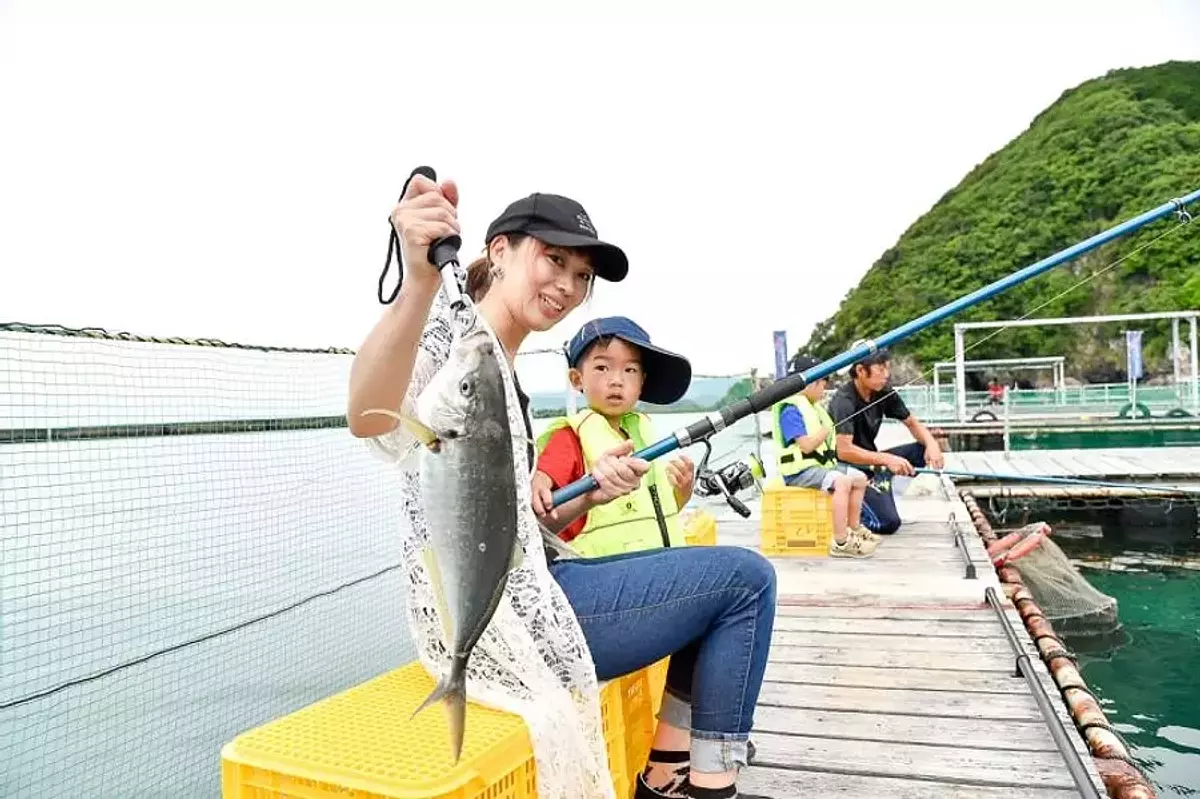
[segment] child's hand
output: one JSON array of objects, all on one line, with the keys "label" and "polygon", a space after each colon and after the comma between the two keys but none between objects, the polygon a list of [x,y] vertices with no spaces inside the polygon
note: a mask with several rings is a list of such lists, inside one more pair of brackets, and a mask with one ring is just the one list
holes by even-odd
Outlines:
[{"label": "child's hand", "polygon": [[695,474],[693,461],[685,454],[665,464],[669,482],[674,489],[678,505],[682,506],[691,498],[694,487],[694,480]]},{"label": "child's hand", "polygon": [[633,451],[633,443],[627,440],[602,454],[595,464],[591,473],[600,486],[588,494],[589,500],[595,504],[603,504],[630,493],[638,488],[641,482],[641,478],[650,468],[650,463],[641,458],[629,457]]},{"label": "child's hand", "polygon": [[551,478],[541,471],[535,471],[531,481],[532,505],[535,514],[541,517],[549,514],[550,518],[557,519],[557,510],[552,507],[552,500],[553,484]]}]

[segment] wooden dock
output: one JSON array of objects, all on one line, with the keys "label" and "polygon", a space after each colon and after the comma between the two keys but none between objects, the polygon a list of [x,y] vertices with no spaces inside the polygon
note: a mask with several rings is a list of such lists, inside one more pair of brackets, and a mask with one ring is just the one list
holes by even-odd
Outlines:
[{"label": "wooden dock", "polygon": [[[1026,680],[1014,674],[1016,657],[997,612],[984,600],[987,586],[1004,596],[984,548],[949,480],[945,478],[932,496],[897,498],[904,524],[898,533],[884,540],[871,560],[772,558],[778,573],[779,600],[773,643],[752,737],[758,753],[738,781],[743,791],[782,798],[813,797],[917,799],[978,798],[1064,799],[1081,796]],[[1005,600],[1002,606],[1052,703],[1052,709],[1101,797],[1106,795],[1094,764],[1013,606]],[[721,512],[718,528],[719,543],[758,547],[757,506],[750,520]],[[966,560],[955,541],[956,529],[965,545]]]},{"label": "wooden dock", "polygon": [[[945,453],[945,469],[991,474],[996,473],[1060,477],[1075,477],[1115,481],[1200,481],[1200,447],[1157,447],[1151,448],[1030,450],[1008,451],[966,451]],[[975,480],[955,478],[956,482],[964,485]]]}]

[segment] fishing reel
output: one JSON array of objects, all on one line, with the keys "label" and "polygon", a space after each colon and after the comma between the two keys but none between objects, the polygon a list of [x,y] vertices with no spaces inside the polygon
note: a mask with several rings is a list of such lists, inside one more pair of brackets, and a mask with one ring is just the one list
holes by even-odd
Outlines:
[{"label": "fishing reel", "polygon": [[753,486],[760,486],[760,481],[766,477],[761,461],[752,453],[742,459],[728,464],[716,470],[709,468],[708,461],[712,453],[711,443],[706,439],[702,441],[707,451],[696,468],[694,492],[702,496],[709,497],[723,495],[727,503],[743,518],[748,518],[751,514],[750,509],[734,495]]}]

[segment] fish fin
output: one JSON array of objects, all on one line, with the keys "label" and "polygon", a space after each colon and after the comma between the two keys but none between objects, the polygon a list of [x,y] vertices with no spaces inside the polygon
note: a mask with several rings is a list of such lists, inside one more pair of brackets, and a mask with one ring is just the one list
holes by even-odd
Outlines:
[{"label": "fish fin", "polygon": [[452,639],[452,628],[440,573],[432,548],[426,547],[422,552],[421,558],[428,572],[436,604],[436,608],[443,632],[443,644],[448,650],[456,643]]},{"label": "fish fin", "polygon": [[411,416],[388,409],[379,408],[363,410],[361,416],[377,414],[386,415],[395,419],[408,428],[421,444],[433,451],[437,452],[440,446],[440,440],[436,434],[424,424]]},{"label": "fish fin", "polygon": [[524,562],[524,551],[519,540],[515,540],[509,564],[510,571],[520,568]]},{"label": "fish fin", "polygon": [[455,655],[452,661],[449,674],[440,680],[432,692],[410,716],[410,721],[427,708],[439,701],[444,701],[447,713],[451,747],[456,765],[460,760],[465,731],[465,711],[466,699],[465,678],[467,657]]}]

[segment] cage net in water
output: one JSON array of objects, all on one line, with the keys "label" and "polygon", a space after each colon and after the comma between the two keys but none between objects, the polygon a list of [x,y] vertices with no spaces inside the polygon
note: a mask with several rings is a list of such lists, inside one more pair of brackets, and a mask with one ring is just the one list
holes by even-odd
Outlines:
[{"label": "cage net in water", "polygon": [[1030,591],[1046,617],[1060,634],[1082,636],[1104,635],[1115,631],[1120,627],[1116,599],[1097,590],[1079,573],[1059,546],[1048,537],[1043,537],[1037,546],[1010,564],[1018,570],[1025,585]]},{"label": "cage net in water", "polygon": [[395,472],[344,429],[351,352],[261,348],[210,341],[140,340],[122,334],[0,323],[0,797],[220,797],[220,749],[234,736],[412,660],[399,566],[400,509],[395,496]]}]

